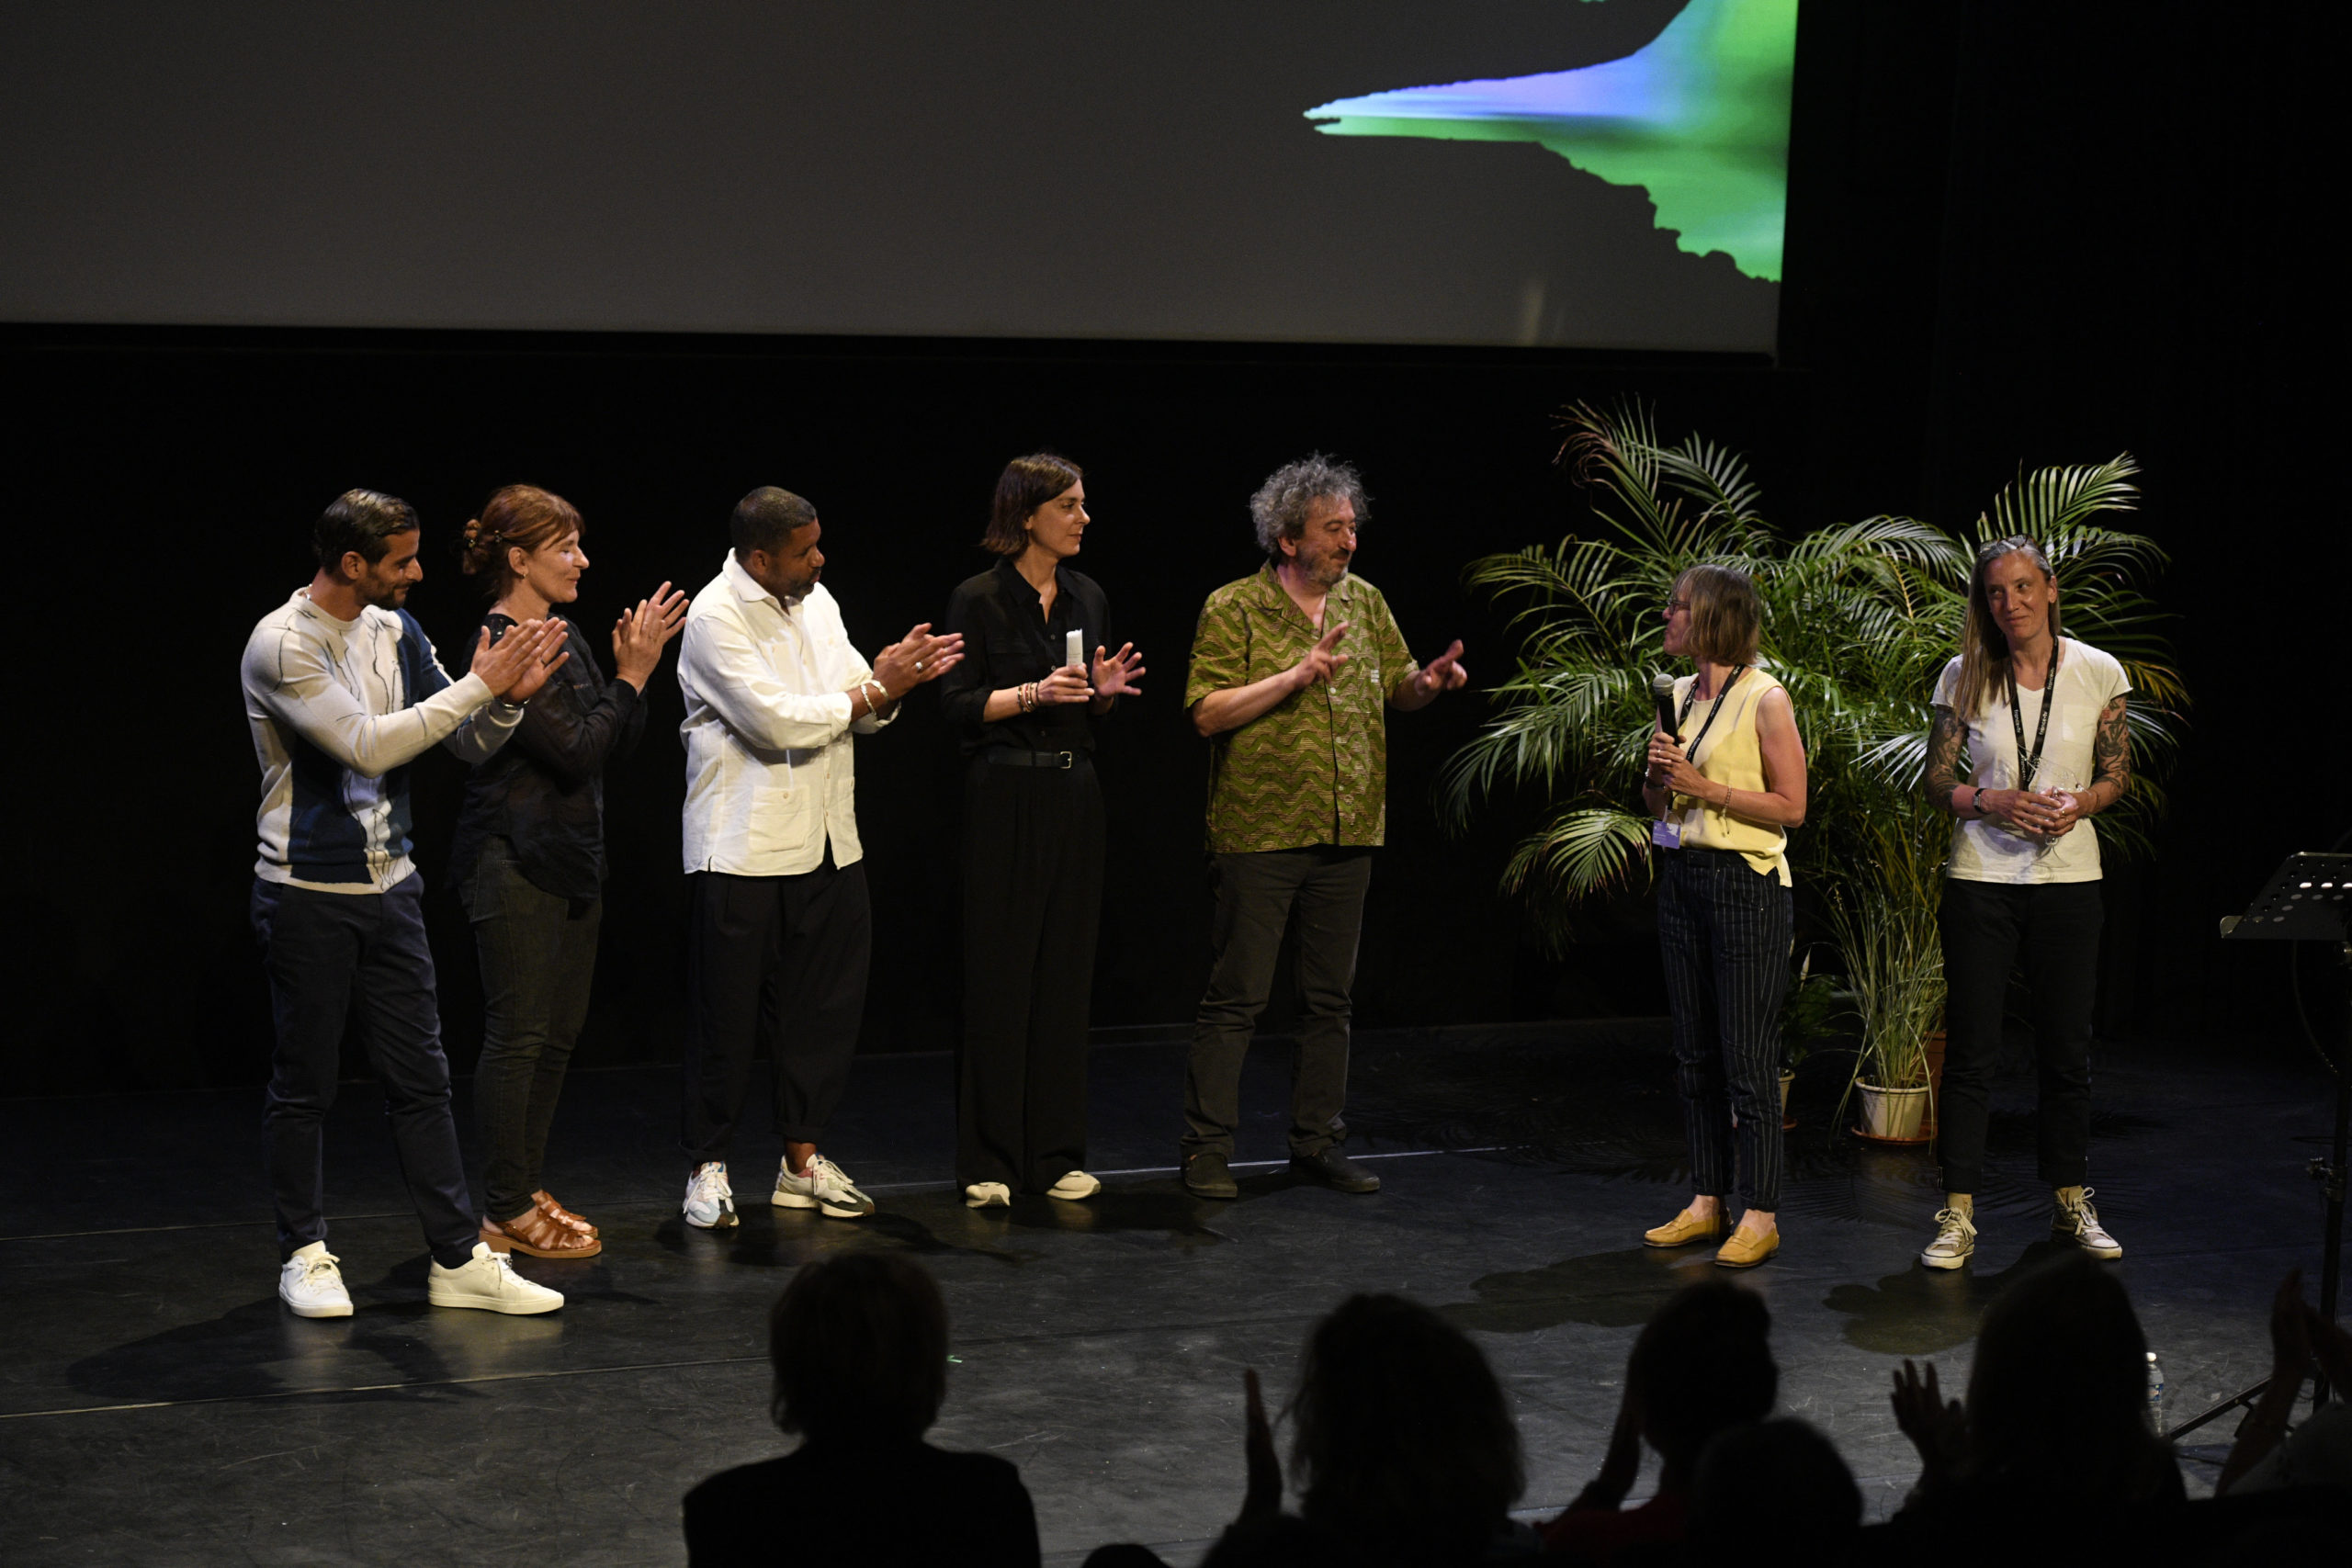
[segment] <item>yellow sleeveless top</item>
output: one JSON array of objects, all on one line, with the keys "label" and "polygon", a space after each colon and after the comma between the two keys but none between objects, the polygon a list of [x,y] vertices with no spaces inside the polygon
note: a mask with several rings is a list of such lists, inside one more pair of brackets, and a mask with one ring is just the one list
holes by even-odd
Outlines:
[{"label": "yellow sleeveless top", "polygon": [[[1703,777],[1739,791],[1763,792],[1767,785],[1756,725],[1757,708],[1767,693],[1781,689],[1779,682],[1759,668],[1750,667],[1727,692],[1721,710],[1691,761]],[[1670,799],[1667,818],[1679,827],[1682,846],[1740,852],[1757,873],[1776,874],[1783,886],[1792,884],[1785,853],[1787,836],[1784,829],[1743,820],[1684,795]],[[1686,747],[1705,723],[1712,699],[1692,703],[1677,737]],[[1679,716],[1696,676],[1681,676],[1674,686],[1676,711]]]}]

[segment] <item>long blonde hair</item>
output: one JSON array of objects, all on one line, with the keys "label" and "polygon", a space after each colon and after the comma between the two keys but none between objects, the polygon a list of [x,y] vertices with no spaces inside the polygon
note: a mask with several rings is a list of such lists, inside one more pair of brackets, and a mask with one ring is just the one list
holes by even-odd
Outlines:
[{"label": "long blonde hair", "polygon": [[[2054,570],[2038,543],[2021,535],[1991,541],[1980,548],[1972,571],[1955,700],[1955,715],[1965,722],[1979,716],[1998,685],[2006,684],[2010,670],[2010,641],[1989,608],[1986,580],[1991,566],[2010,554],[2025,554],[2049,582],[2055,584]],[[2048,627],[2054,646],[2062,632],[2060,602],[2053,596],[2048,608]]]}]

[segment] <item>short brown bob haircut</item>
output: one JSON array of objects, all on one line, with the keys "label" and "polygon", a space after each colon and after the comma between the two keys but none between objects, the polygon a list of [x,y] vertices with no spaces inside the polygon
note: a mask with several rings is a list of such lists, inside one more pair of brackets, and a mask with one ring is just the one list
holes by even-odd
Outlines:
[{"label": "short brown bob haircut", "polygon": [[991,553],[1010,558],[1019,557],[1030,544],[1026,521],[1041,507],[1081,481],[1082,471],[1079,466],[1056,455],[1042,452],[1014,458],[1007,466],[997,483],[989,524],[980,546]]},{"label": "short brown bob haircut", "polygon": [[1690,618],[1687,651],[1690,658],[1736,668],[1753,664],[1758,657],[1762,613],[1760,599],[1748,574],[1736,568],[1716,564],[1702,564],[1687,569],[1676,581],[1672,595],[1687,603]]},{"label": "short brown bob haircut", "polygon": [[915,1442],[933,1424],[944,1398],[948,1314],[935,1280],[922,1266],[897,1253],[856,1253],[815,1259],[802,1266],[770,1314],[770,1347],[775,1380],[771,1409],[778,1427],[829,1448],[888,1447]]}]

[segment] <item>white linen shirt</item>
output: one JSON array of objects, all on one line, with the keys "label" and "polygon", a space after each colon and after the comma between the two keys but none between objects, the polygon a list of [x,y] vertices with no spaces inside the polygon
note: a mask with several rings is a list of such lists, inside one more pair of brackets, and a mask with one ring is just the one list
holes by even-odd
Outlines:
[{"label": "white linen shirt", "polygon": [[729,553],[719,573],[691,602],[683,634],[678,674],[686,713],[680,731],[688,755],[682,854],[685,871],[764,876],[800,874],[821,864],[829,838],[835,865],[846,866],[863,858],[855,820],[853,732],[872,733],[888,721],[869,716],[853,721],[849,690],[873,671],[849,642],[836,602],[820,582],[794,604],[785,605],[757,582]]}]

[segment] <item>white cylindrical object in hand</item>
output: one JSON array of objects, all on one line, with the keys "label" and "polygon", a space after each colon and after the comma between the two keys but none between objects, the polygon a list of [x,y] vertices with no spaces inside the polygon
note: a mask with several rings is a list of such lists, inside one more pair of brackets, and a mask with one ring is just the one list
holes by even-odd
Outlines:
[{"label": "white cylindrical object in hand", "polygon": [[1067,631],[1065,638],[1065,665],[1083,667],[1085,662],[1084,634],[1080,628]]}]

